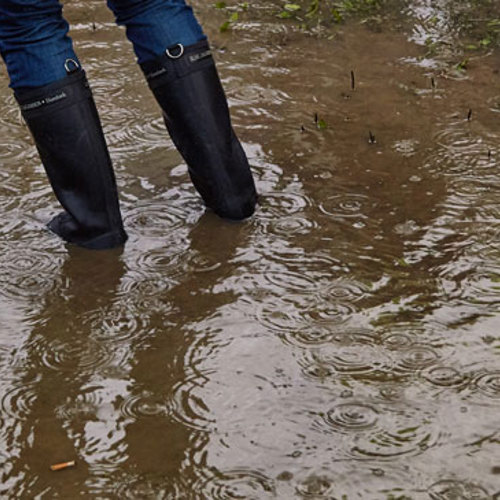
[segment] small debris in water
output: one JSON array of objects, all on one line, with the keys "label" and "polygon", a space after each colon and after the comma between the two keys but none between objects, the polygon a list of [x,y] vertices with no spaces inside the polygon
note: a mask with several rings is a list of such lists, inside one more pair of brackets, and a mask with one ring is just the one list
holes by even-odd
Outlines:
[{"label": "small debris in water", "polygon": [[351,89],[354,90],[355,88],[355,75],[353,70],[351,70]]},{"label": "small debris in water", "polygon": [[325,120],[319,118],[318,113],[315,113],[314,117],[314,121],[316,125],[319,130],[323,130],[327,128],[327,124]]},{"label": "small debris in water", "polygon": [[55,464],[50,466],[50,469],[53,471],[58,471],[63,470],[68,468],[73,467],[77,464],[76,463],[75,461],[68,461],[70,462],[66,462]]},{"label": "small debris in water", "polygon": [[369,132],[369,142],[370,144],[374,144],[376,143],[376,139],[372,132],[370,130]]},{"label": "small debris in water", "polygon": [[472,109],[469,109],[467,117],[467,121],[471,121],[472,115]]},{"label": "small debris in water", "polygon": [[282,481],[289,481],[294,478],[292,473],[287,471],[282,471],[276,478],[277,480]]},{"label": "small debris in water", "polygon": [[436,85],[434,77],[431,77],[431,86],[434,90],[436,87]]}]

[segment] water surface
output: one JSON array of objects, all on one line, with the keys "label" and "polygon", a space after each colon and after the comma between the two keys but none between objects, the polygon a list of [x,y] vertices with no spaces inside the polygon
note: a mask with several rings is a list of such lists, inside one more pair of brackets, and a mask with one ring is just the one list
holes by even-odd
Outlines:
[{"label": "water surface", "polygon": [[[333,38],[308,36],[275,18],[268,2],[257,3],[228,34],[218,33],[226,14],[201,1],[193,3],[211,39],[231,107],[234,125],[248,154],[262,200],[255,216],[242,224],[225,223],[206,211],[189,182],[185,167],[166,134],[158,108],[147,89],[122,30],[115,27],[103,1],[67,1],[65,11],[73,26],[72,36],[91,81],[116,170],[129,241],[123,251],[91,252],[69,247],[45,230],[43,223],[59,210],[1,70],[0,168],[0,495],[6,498],[283,499],[494,499],[500,494],[500,247],[500,94],[498,53],[493,51],[472,57],[465,72],[450,71],[449,60],[425,57],[426,20],[438,12],[433,2],[413,2],[405,11],[413,30],[388,30],[351,22],[341,27]],[[49,471],[50,464],[75,459],[78,467],[59,473]],[[453,37],[445,17],[431,25],[444,37]]]}]

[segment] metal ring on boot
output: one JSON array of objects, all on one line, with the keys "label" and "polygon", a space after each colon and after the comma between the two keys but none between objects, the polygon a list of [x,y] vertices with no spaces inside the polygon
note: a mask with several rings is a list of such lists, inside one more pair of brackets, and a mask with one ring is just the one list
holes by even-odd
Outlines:
[{"label": "metal ring on boot", "polygon": [[178,43],[178,44],[171,48],[179,47],[180,52],[176,55],[174,55],[170,52],[170,48],[167,48],[166,51],[165,50],[167,56],[172,59],[177,59],[181,57],[184,53],[184,47],[182,44]]},{"label": "metal ring on boot", "polygon": [[[69,58],[65,60],[64,67],[67,73],[69,74],[80,69],[80,66],[78,62],[71,58]],[[71,65],[73,65],[73,68],[71,68]]]}]

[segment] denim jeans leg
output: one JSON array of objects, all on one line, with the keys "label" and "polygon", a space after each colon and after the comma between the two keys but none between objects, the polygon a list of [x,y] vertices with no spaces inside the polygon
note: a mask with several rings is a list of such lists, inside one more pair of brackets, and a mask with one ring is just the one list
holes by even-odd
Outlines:
[{"label": "denim jeans leg", "polygon": [[206,38],[201,27],[195,17],[192,8],[186,4],[184,0],[107,0],[107,4],[114,13],[118,24],[126,27],[127,36],[132,43],[138,59],[139,64],[155,58],[168,48],[180,43],[186,46],[191,45]]},{"label": "denim jeans leg", "polygon": [[15,89],[40,87],[57,81],[65,77],[67,73],[65,67],[66,61],[73,60],[79,65],[77,57],[73,49],[72,42],[68,35],[69,26],[62,16],[62,7],[58,0],[0,0],[0,53],[6,64],[10,79],[10,86]]}]

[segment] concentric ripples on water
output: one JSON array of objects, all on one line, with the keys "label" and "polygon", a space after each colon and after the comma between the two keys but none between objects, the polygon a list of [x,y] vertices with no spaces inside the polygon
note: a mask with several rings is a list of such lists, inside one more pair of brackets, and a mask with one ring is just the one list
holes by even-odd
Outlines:
[{"label": "concentric ripples on water", "polygon": [[229,470],[223,472],[219,475],[213,477],[208,480],[198,488],[203,497],[218,500],[242,499],[255,500],[276,498],[275,487],[274,482],[263,474],[257,471],[247,470]]},{"label": "concentric ripples on water", "polygon": [[428,411],[422,419],[421,409],[402,402],[394,402],[392,406],[385,404],[370,404],[364,401],[353,400],[339,403],[320,414],[321,420],[316,420],[312,427],[321,432],[347,435],[339,443],[341,448],[338,452],[341,456],[345,455],[352,458],[365,459],[392,460],[396,457],[403,455],[418,455],[425,452],[430,446],[436,446],[442,437],[434,415]]},{"label": "concentric ripples on water", "polygon": [[310,201],[304,194],[292,192],[280,191],[275,192],[268,192],[263,196],[259,203],[260,207],[257,215],[258,219],[276,219],[293,215],[306,209],[310,205]]},{"label": "concentric ripples on water", "polygon": [[103,367],[113,364],[117,352],[112,350],[103,343],[77,336],[67,340],[56,339],[52,340],[47,339],[41,340],[34,347],[33,352],[36,352],[39,357],[39,362],[44,366],[53,370],[57,371],[70,373],[77,369],[81,372],[93,372]]},{"label": "concentric ripples on water", "polygon": [[10,417],[17,420],[21,420],[26,417],[29,413],[32,405],[38,396],[35,384],[22,382],[17,382],[16,385],[13,385],[8,388],[0,399],[0,407],[1,413],[0,418]]},{"label": "concentric ripples on water", "polygon": [[489,397],[497,400],[500,399],[500,371],[493,371],[484,373],[476,377],[473,383],[481,393]]},{"label": "concentric ripples on water", "polygon": [[466,373],[462,373],[458,370],[452,367],[440,366],[435,366],[423,372],[423,377],[432,384],[439,387],[463,387],[469,383],[470,377]]},{"label": "concentric ripples on water", "polygon": [[307,235],[317,228],[317,224],[308,218],[297,215],[295,216],[284,217],[277,220],[272,221],[268,230],[268,233],[289,238],[295,235]]},{"label": "concentric ripples on water", "polygon": [[133,208],[128,210],[124,218],[124,223],[132,229],[141,233],[142,237],[154,237],[163,238],[171,232],[179,229],[184,224],[183,212],[170,204],[166,201],[158,201],[153,203],[149,202],[145,202],[138,204]]},{"label": "concentric ripples on water", "polygon": [[325,345],[314,349],[306,353],[301,363],[308,374],[315,373],[321,374],[325,369],[332,373],[356,376],[362,376],[368,379],[372,379],[376,378],[378,372],[390,372],[392,364],[392,360],[386,351],[368,344],[356,343],[349,345]]},{"label": "concentric ripples on water", "polygon": [[367,438],[356,443],[352,453],[361,458],[369,458],[390,459],[403,455],[417,455],[425,452],[428,448],[437,444],[441,438],[439,428],[434,418],[429,412],[423,420],[420,412],[410,407],[402,408],[397,407],[389,411],[385,409],[378,426],[372,430]]},{"label": "concentric ripples on water", "polygon": [[302,497],[307,499],[312,498],[316,499],[331,498],[331,496],[334,492],[334,485],[331,479],[325,476],[311,475],[300,483],[296,488],[297,493]]},{"label": "concentric ripples on water", "polygon": [[365,431],[374,427],[377,423],[379,416],[377,410],[371,406],[361,403],[347,403],[340,404],[327,411],[324,420],[328,427],[340,432],[354,432]]},{"label": "concentric ripples on water", "polygon": [[262,305],[258,313],[259,322],[268,329],[281,335],[287,342],[300,345],[308,345],[326,342],[336,333],[336,329],[347,321],[355,310],[351,303],[335,302],[318,302],[314,297],[307,297],[296,295],[288,295],[283,297],[271,299]]},{"label": "concentric ripples on water", "polygon": [[96,419],[100,408],[103,403],[102,398],[99,392],[101,388],[99,385],[95,387],[87,387],[75,398],[68,398],[65,402],[55,409],[55,414],[60,418],[64,420],[77,420],[82,421]]},{"label": "concentric ripples on water", "polygon": [[157,247],[146,250],[139,254],[133,266],[143,272],[151,273],[157,277],[168,276],[171,281],[185,273],[185,258],[188,247],[188,243],[177,238],[171,242],[170,240],[166,246]]},{"label": "concentric ripples on water", "polygon": [[174,387],[171,401],[172,409],[172,418],[192,429],[201,430],[208,430],[214,428],[215,422],[209,409],[203,399],[201,391],[204,382],[204,378],[200,376],[192,376],[179,383]]},{"label": "concentric ripples on water", "polygon": [[165,417],[172,414],[172,410],[171,406],[166,398],[148,391],[144,391],[139,394],[131,395],[120,402],[119,407],[120,413],[124,416],[134,419],[156,417]]},{"label": "concentric ripples on water", "polygon": [[468,500],[492,500],[493,497],[483,488],[479,485],[463,481],[451,479],[446,479],[435,483],[428,489],[429,496],[433,500],[457,500],[461,499]]},{"label": "concentric ripples on water", "polygon": [[15,243],[4,243],[0,251],[0,264],[2,268],[3,278],[3,284],[0,290],[0,293],[11,299],[26,299],[36,297],[42,297],[52,289],[57,284],[57,272],[61,264],[61,259],[55,258],[52,252],[29,248],[21,244]]},{"label": "concentric ripples on water", "polygon": [[490,170],[492,165],[490,159],[491,155],[491,151],[494,151],[496,146],[494,142],[490,143],[461,122],[450,127],[449,126],[438,133],[435,138],[440,147],[436,153],[426,161],[433,172],[437,168],[443,175],[464,174],[473,174],[472,180],[474,180],[478,171],[485,173]]},{"label": "concentric ripples on water", "polygon": [[439,360],[439,353],[429,346],[423,344],[421,345],[413,345],[402,351],[399,358],[398,367],[405,371],[417,371],[437,363]]},{"label": "concentric ripples on water", "polygon": [[103,341],[109,341],[124,342],[137,337],[140,334],[147,332],[147,318],[140,315],[139,311],[125,307],[115,307],[100,309],[89,314],[84,320],[89,323],[95,339]]},{"label": "concentric ripples on water", "polygon": [[350,193],[351,194],[333,195],[320,203],[320,209],[322,213],[336,220],[347,222],[363,227],[370,216],[370,213],[377,204],[367,196],[362,194]]},{"label": "concentric ripples on water", "polygon": [[[110,492],[114,498],[121,498],[129,500],[135,500],[139,499],[150,500],[156,500],[160,498],[167,500],[174,500],[178,498],[186,498],[188,494],[188,490],[187,486],[177,480],[173,480],[165,475],[148,473],[122,477],[118,481],[118,485]],[[102,492],[96,491],[99,497]]]}]

